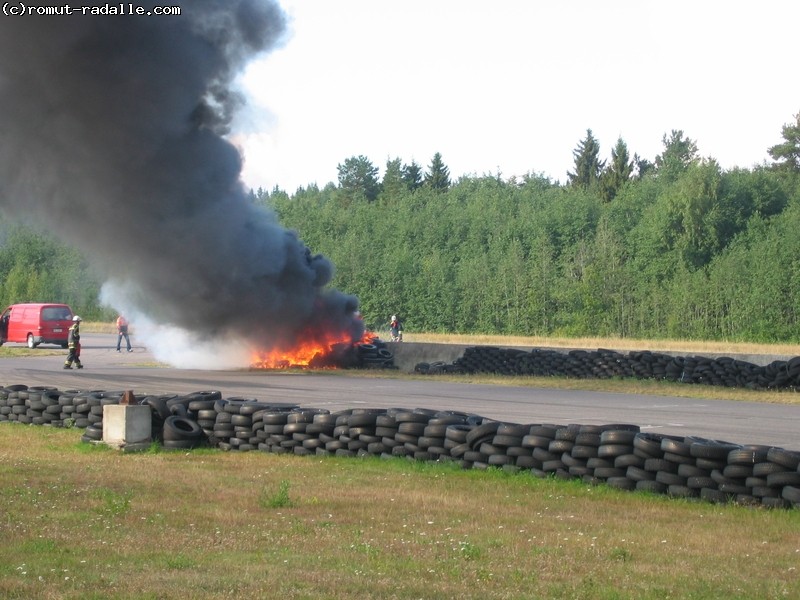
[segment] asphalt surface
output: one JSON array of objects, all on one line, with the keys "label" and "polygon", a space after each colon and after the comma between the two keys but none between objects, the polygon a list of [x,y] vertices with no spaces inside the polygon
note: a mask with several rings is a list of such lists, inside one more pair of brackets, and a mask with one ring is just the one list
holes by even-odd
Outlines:
[{"label": "asphalt surface", "polygon": [[0,385],[18,384],[55,386],[59,389],[100,390],[132,390],[138,394],[185,393],[204,390],[220,390],[225,398],[236,396],[276,402],[294,402],[301,406],[326,408],[332,411],[350,408],[425,408],[471,412],[495,419],[519,423],[595,424],[630,423],[639,425],[643,430],[679,435],[693,435],[743,444],[762,444],[800,450],[800,406],[679,398],[673,397],[522,387],[464,384],[439,381],[434,377],[424,380],[382,379],[350,377],[341,372],[333,374],[292,372],[191,370],[158,367],[149,351],[133,340],[134,352],[116,353],[116,334],[84,334],[82,356],[85,369],[68,371],[62,369],[67,351],[54,346],[40,346],[42,350],[59,351],[56,355],[0,359]]}]

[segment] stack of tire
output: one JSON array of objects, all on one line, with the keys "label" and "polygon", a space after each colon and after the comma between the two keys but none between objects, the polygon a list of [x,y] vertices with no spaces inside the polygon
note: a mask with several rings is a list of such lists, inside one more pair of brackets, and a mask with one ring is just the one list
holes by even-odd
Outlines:
[{"label": "stack of tire", "polygon": [[[745,445],[690,436],[682,437],[641,431],[633,424],[522,424],[492,420],[476,414],[425,409],[385,409],[359,408],[330,413],[327,409],[306,408],[290,403],[273,403],[238,397],[224,399],[218,390],[182,395],[149,395],[136,400],[151,408],[153,435],[168,449],[185,449],[208,445],[231,451],[257,450],[269,453],[324,456],[402,458],[418,461],[455,461],[465,469],[499,468],[511,472],[527,472],[534,476],[579,479],[588,483],[719,503],[728,502],[777,508],[800,507],[800,452],[759,445]],[[104,405],[120,403],[121,392],[59,391],[53,388],[17,385],[0,388],[0,421],[83,428],[82,441],[90,442],[102,439],[102,418]]]},{"label": "stack of tire", "polygon": [[373,338],[370,342],[356,344],[357,356],[356,366],[367,369],[395,369],[394,358],[393,352],[389,350],[386,343],[377,338]]},{"label": "stack of tire", "polygon": [[257,441],[256,448],[261,451],[279,454],[293,453],[299,455],[313,454],[312,446],[305,445],[307,440],[315,440],[318,436],[318,430],[315,421],[319,424],[325,421],[330,413],[325,409],[300,408],[299,406],[286,403],[271,405],[256,413],[257,420],[253,427]]},{"label": "stack of tire", "polygon": [[699,356],[682,357],[647,351],[638,351],[625,354],[612,350],[600,349],[595,351],[573,350],[565,353],[552,350],[535,349],[531,351],[484,346],[466,348],[463,355],[448,365],[442,362],[420,362],[415,367],[415,372],[426,374],[451,373],[507,375],[512,376],[551,376],[586,379],[631,378],[648,379],[660,379],[678,382],[753,389],[800,389],[800,356],[787,361],[777,360],[764,367],[728,357],[711,358]]}]

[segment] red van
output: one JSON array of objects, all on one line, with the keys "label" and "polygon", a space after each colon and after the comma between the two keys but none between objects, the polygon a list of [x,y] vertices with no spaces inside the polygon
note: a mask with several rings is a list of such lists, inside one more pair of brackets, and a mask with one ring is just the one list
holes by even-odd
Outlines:
[{"label": "red van", "polygon": [[65,304],[35,303],[10,305],[0,316],[0,345],[7,342],[27,343],[28,348],[35,348],[41,343],[61,345],[62,348],[66,348],[68,331],[72,323],[73,312],[69,306]]}]

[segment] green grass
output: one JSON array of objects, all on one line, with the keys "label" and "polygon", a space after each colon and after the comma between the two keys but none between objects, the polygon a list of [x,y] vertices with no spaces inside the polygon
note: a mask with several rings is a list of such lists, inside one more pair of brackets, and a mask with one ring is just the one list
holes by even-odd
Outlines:
[{"label": "green grass", "polygon": [[271,492],[266,489],[263,491],[260,501],[260,506],[263,508],[269,508],[273,509],[280,508],[290,508],[293,504],[289,496],[289,480],[280,480],[277,491]]},{"label": "green grass", "polygon": [[10,346],[4,345],[0,347],[0,358],[9,357],[49,356],[58,355],[66,355],[67,350],[52,348],[39,348],[31,349],[26,346]]},{"label": "green grass", "polygon": [[327,458],[215,451],[124,453],[78,442],[80,431],[2,423],[0,431],[0,598],[246,598],[437,598],[738,599],[800,598],[800,510],[767,510],[680,500],[496,470],[465,471],[452,464],[413,463],[402,459]]}]

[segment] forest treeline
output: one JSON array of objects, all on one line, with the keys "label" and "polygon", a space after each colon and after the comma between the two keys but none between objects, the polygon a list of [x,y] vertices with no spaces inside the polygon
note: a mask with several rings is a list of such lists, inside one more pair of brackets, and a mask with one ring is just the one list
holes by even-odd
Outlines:
[{"label": "forest treeline", "polygon": [[[395,158],[387,161],[383,174],[364,156],[349,158],[339,165],[339,180],[321,189],[313,185],[288,193],[280,189],[252,191],[250,200],[275,210],[284,226],[296,230],[313,252],[329,256],[336,268],[332,286],[359,297],[364,318],[371,329],[384,330],[391,314],[399,314],[407,331],[553,336],[604,336],[800,343],[800,115],[782,131],[784,141],[768,150],[775,162],[749,168],[722,169],[713,158],[699,156],[695,142],[678,130],[664,136],[662,153],[652,162],[630,154],[623,140],[618,140],[608,161],[600,161],[600,147],[589,129],[574,151],[575,167],[564,184],[534,173],[510,180],[497,176],[463,176],[452,182],[443,157],[437,153],[427,168]],[[98,280],[84,257],[39,232],[6,223],[0,241],[0,299],[5,303],[42,299],[65,301],[90,317],[111,318],[97,302]]]},{"label": "forest treeline", "polygon": [[652,163],[630,154],[621,139],[613,149],[609,163],[599,160],[599,147],[590,130],[575,150],[575,167],[565,185],[533,174],[509,181],[494,176],[464,177],[450,183],[440,154],[435,155],[425,176],[417,166],[389,159],[382,181],[366,157],[354,157],[339,166],[339,185],[299,189],[291,196],[279,190],[254,193],[256,200],[275,208],[285,226],[298,230],[309,247],[330,257],[337,268],[333,285],[359,297],[366,323],[381,330],[392,314],[400,315],[408,331],[558,336],[605,336],[775,342],[799,342],[800,334],[800,114],[797,123],[783,127],[784,143],[768,149],[775,162],[750,169],[722,170],[715,160],[698,156],[696,143],[677,130],[663,137],[663,151]]}]

